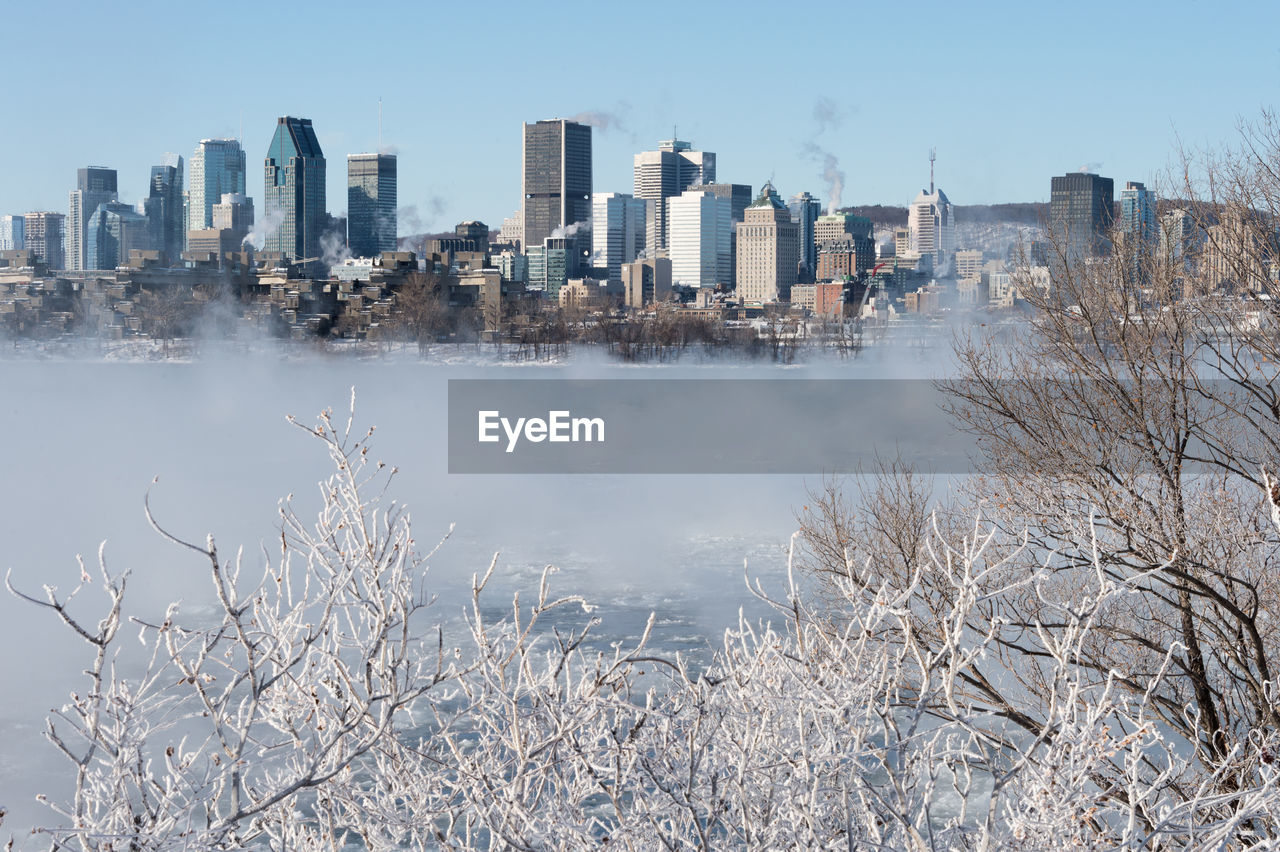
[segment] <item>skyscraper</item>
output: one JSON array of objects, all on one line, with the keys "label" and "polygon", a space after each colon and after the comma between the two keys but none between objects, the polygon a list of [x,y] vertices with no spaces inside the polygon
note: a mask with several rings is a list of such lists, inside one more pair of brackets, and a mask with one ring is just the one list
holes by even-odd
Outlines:
[{"label": "skyscraper", "polygon": [[673,283],[685,286],[711,286],[731,283],[731,248],[732,204],[730,199],[701,189],[690,189],[667,201],[669,229],[668,251],[672,266]]},{"label": "skyscraper", "polygon": [[91,268],[86,257],[85,244],[89,219],[100,204],[117,201],[117,172],[113,169],[93,166],[77,170],[77,188],[70,193],[68,214],[64,239],[66,268],[72,270],[80,270]]},{"label": "skyscraper", "polygon": [[152,166],[149,194],[144,203],[144,209],[151,226],[151,246],[161,251],[169,264],[179,261],[185,241],[184,199],[182,157],[175,155],[166,155],[166,164]]},{"label": "skyscraper", "polygon": [[127,262],[130,251],[137,249],[148,249],[152,247],[150,236],[150,224],[147,218],[127,204],[113,201],[100,204],[88,218],[85,246],[85,269],[113,269]]},{"label": "skyscraper", "polygon": [[788,205],[793,221],[799,226],[800,258],[809,279],[816,275],[817,249],[814,227],[818,217],[822,214],[822,209],[819,201],[806,191],[792,196],[789,200]]},{"label": "skyscraper", "polygon": [[1054,238],[1060,241],[1066,256],[1071,259],[1105,254],[1109,249],[1108,233],[1113,223],[1113,206],[1114,184],[1112,179],[1085,172],[1077,172],[1051,178],[1050,224]]},{"label": "skyscraper", "polygon": [[1154,245],[1158,237],[1156,217],[1156,200],[1154,191],[1147,190],[1142,182],[1128,181],[1120,194],[1120,205],[1121,209],[1120,230],[1128,237],[1132,236],[1143,247],[1142,251],[1149,251]]},{"label": "skyscraper", "polygon": [[326,208],[326,162],[310,119],[281,116],[264,162],[264,215],[269,219],[274,216],[280,216],[280,226],[267,234],[264,249],[268,252],[280,252],[288,260],[296,261],[322,257],[321,237],[328,219]]},{"label": "skyscraper", "polygon": [[27,250],[31,251],[37,260],[47,265],[49,269],[66,269],[64,250],[65,243],[64,236],[65,216],[58,212],[28,212],[24,217],[24,236]]},{"label": "skyscraper", "polygon": [[655,204],[655,232],[649,238],[650,244],[658,248],[668,247],[668,216],[667,199],[678,196],[691,186],[714,183],[716,179],[716,154],[709,152],[693,151],[691,143],[673,139],[659,142],[658,150],[641,152],[634,156],[633,193],[636,198],[653,200]]},{"label": "skyscraper", "polygon": [[950,269],[955,249],[955,226],[951,202],[940,188],[935,189],[931,183],[930,192],[921,191],[912,203],[908,213],[909,250],[920,255],[931,255],[933,268],[941,273]]},{"label": "skyscraper", "polygon": [[244,175],[247,171],[243,148],[237,139],[202,139],[191,157],[191,189],[187,197],[187,230],[203,230],[214,225],[214,207],[226,193],[244,193]]},{"label": "skyscraper", "polygon": [[190,186],[187,198],[188,209],[186,231],[212,228],[212,209],[224,194],[246,194],[246,156],[239,141],[235,139],[205,139],[200,141],[190,160]]},{"label": "skyscraper", "polygon": [[395,251],[397,246],[397,155],[367,153],[347,155],[348,185],[348,247],[352,255],[359,257],[373,257],[385,251]]},{"label": "skyscraper", "polygon": [[766,182],[759,196],[746,210],[744,220],[738,227],[737,254],[737,295],[744,302],[765,303],[788,299],[791,288],[796,282],[800,253],[799,225],[792,220],[790,210],[784,205],[770,182]]},{"label": "skyscraper", "polygon": [[609,281],[621,281],[622,266],[635,260],[645,248],[645,218],[647,203],[628,194],[612,193],[593,194],[592,233],[592,265],[607,268]]},{"label": "skyscraper", "polygon": [[20,250],[25,248],[24,227],[24,217],[20,215],[5,215],[0,217],[0,251]]},{"label": "skyscraper", "polygon": [[558,229],[589,220],[591,212],[592,176],[592,139],[590,126],[567,120],[553,119],[523,125],[523,236],[525,248],[539,246]]}]

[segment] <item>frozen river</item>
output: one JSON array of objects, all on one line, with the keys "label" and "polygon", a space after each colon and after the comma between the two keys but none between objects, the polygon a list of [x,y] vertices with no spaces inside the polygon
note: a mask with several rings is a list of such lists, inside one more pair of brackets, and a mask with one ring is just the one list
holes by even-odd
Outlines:
[{"label": "frozen river", "polygon": [[[0,432],[6,449],[0,472],[0,565],[19,587],[38,593],[43,583],[69,590],[77,581],[76,553],[91,561],[103,539],[110,568],[132,571],[129,611],[156,615],[171,600],[182,599],[189,611],[208,601],[207,573],[198,556],[163,542],[144,521],[143,498],[148,489],[157,519],[177,535],[198,541],[212,531],[224,556],[243,543],[249,559],[276,536],[276,501],[292,492],[304,518],[318,505],[315,484],[329,473],[322,446],[285,421],[288,413],[309,424],[326,407],[345,412],[352,385],[357,388],[357,428],[377,424],[373,453],[400,468],[391,496],[409,506],[418,543],[433,543],[455,522],[456,532],[432,562],[429,587],[440,595],[440,620],[454,619],[474,572],[483,571],[495,551],[501,553],[492,602],[496,606],[514,590],[534,588],[543,565],[558,566],[555,589],[597,602],[608,637],[638,633],[651,610],[659,613],[656,643],[667,650],[705,648],[752,603],[742,584],[743,567],[776,588],[783,574],[794,514],[814,476],[460,476],[447,473],[445,399],[449,377],[609,378],[615,376],[778,377],[780,368],[765,365],[623,367],[581,357],[554,367],[457,365],[357,358],[276,358],[269,352],[212,357],[188,363],[17,358],[0,361]],[[0,704],[0,803],[10,810],[0,836],[24,831],[49,813],[32,799],[37,792],[60,798],[72,777],[67,764],[40,735],[45,715],[81,685],[90,648],[56,623],[54,616],[4,594],[0,596],[0,666],[5,698]],[[822,378],[885,374],[886,364],[837,362],[787,369],[787,375]]]}]

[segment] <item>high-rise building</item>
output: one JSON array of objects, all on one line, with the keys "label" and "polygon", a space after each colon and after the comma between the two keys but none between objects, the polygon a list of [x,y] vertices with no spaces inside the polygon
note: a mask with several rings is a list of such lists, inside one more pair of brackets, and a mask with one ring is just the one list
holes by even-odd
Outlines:
[{"label": "high-rise building", "polygon": [[591,214],[592,174],[592,138],[590,125],[555,118],[523,125],[523,173],[522,232],[525,248],[540,246],[559,229],[564,229],[574,224],[588,222]]},{"label": "high-rise building", "polygon": [[88,219],[85,247],[85,269],[104,270],[114,269],[128,261],[129,251],[152,249],[150,223],[146,217],[127,204],[112,201],[99,204]]},{"label": "high-rise building", "polygon": [[213,206],[212,229],[232,231],[233,243],[238,247],[252,230],[254,223],[254,210],[252,199],[240,193],[227,193],[222,196],[218,204]]},{"label": "high-rise building", "polygon": [[1120,206],[1121,212],[1119,226],[1126,239],[1135,239],[1140,247],[1138,251],[1142,254],[1149,253],[1155,246],[1158,236],[1156,217],[1156,200],[1154,191],[1147,190],[1142,182],[1128,181],[1120,194]]},{"label": "high-rise building", "polygon": [[1171,263],[1180,263],[1185,268],[1189,269],[1205,240],[1205,233],[1189,209],[1183,208],[1175,208],[1165,213],[1159,220],[1159,245],[1161,258]]},{"label": "high-rise building", "polygon": [[[714,183],[716,179],[716,154],[692,150],[691,143],[673,139],[660,142],[657,151],[646,151],[634,155],[633,191],[634,197],[654,201],[654,223],[649,239],[651,247],[658,249],[668,247],[668,232],[669,210],[667,200],[678,196],[691,186]],[[748,204],[750,199],[750,190],[748,189]]]},{"label": "high-rise building", "polygon": [[77,170],[77,188],[70,193],[68,214],[64,239],[66,267],[71,270],[81,270],[90,268],[85,246],[89,219],[101,203],[117,201],[117,172],[113,169],[92,166]]},{"label": "high-rise building", "polygon": [[167,154],[165,164],[152,166],[148,198],[143,201],[143,209],[150,223],[152,247],[161,251],[167,262],[172,263],[178,261],[185,244],[186,223],[184,217],[183,162],[180,156]]},{"label": "high-rise building", "polygon": [[816,273],[817,247],[814,226],[822,211],[820,202],[806,191],[792,196],[787,203],[793,220],[799,226],[800,258],[807,278],[811,279]]},{"label": "high-rise building", "polygon": [[738,228],[737,253],[737,295],[745,303],[766,303],[789,299],[791,287],[796,283],[800,254],[799,225],[792,220],[790,211],[783,203],[770,182],[766,182],[759,196],[746,210],[744,220]]},{"label": "high-rise building", "polygon": [[310,120],[285,116],[278,119],[276,131],[264,162],[264,217],[280,216],[280,225],[267,234],[264,249],[268,252],[279,252],[286,260],[297,261],[322,258],[321,237],[328,222],[326,206],[326,161]]},{"label": "high-rise building", "polygon": [[1114,184],[1112,179],[1085,172],[1078,172],[1053,177],[1051,181],[1050,221],[1053,237],[1059,241],[1067,258],[1072,259],[1106,254],[1109,250],[1109,232],[1113,223],[1114,212],[1113,208]]},{"label": "high-rise building", "polygon": [[358,257],[375,257],[386,251],[395,251],[397,246],[397,159],[395,154],[366,153],[347,155],[348,185],[347,243],[352,255]]},{"label": "high-rise building", "polygon": [[245,152],[237,139],[205,139],[200,141],[190,160],[187,224],[185,230],[203,230],[212,227],[212,209],[224,194],[246,194],[247,162]]},{"label": "high-rise building", "polygon": [[921,255],[931,255],[933,269],[943,272],[950,269],[955,249],[955,226],[951,202],[940,188],[935,189],[931,184],[929,192],[921,191],[912,203],[908,213],[909,251]]},{"label": "high-rise building", "polygon": [[645,249],[645,235],[647,202],[629,194],[613,193],[599,193],[593,195],[592,229],[592,265],[608,269],[607,281],[621,281],[622,266],[635,260]]},{"label": "high-rise building", "polygon": [[707,287],[731,282],[731,258],[732,204],[730,199],[702,189],[693,188],[667,200],[669,232],[668,237],[668,252],[672,265],[673,283],[684,286]]},{"label": "high-rise building", "polygon": [[24,236],[26,247],[37,261],[42,262],[51,269],[66,269],[65,254],[65,216],[61,213],[42,211],[26,213],[24,217]]},{"label": "high-rise building", "polygon": [[579,253],[576,247],[576,240],[572,238],[547,238],[541,246],[530,247],[527,252],[527,271],[529,288],[543,290],[547,298],[553,301],[558,300],[560,290],[570,278],[578,277],[580,268]]},{"label": "high-rise building", "polygon": [[0,251],[21,250],[25,248],[24,227],[24,217],[20,215],[5,215],[0,217]]},{"label": "high-rise building", "polygon": [[[755,198],[751,185],[709,182],[694,185],[689,188],[712,193],[716,196],[729,199],[731,205],[730,268],[728,283],[736,282],[737,246],[737,235],[739,227],[742,222],[747,208]],[[652,247],[649,254],[656,256],[656,252]]]}]

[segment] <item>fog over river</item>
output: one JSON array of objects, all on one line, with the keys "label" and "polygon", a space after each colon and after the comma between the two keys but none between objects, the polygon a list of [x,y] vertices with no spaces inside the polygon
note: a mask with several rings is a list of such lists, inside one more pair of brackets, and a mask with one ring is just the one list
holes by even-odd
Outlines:
[{"label": "fog over river", "polygon": [[[795,513],[818,476],[449,475],[446,453],[446,386],[449,378],[836,378],[918,376],[928,372],[931,357],[907,359],[887,349],[870,358],[794,367],[725,364],[627,367],[580,354],[557,366],[478,366],[358,357],[288,357],[266,350],[182,362],[0,358],[0,432],[6,449],[0,467],[0,570],[11,571],[14,585],[38,596],[44,583],[68,592],[78,581],[77,553],[93,569],[103,539],[110,569],[132,571],[126,607],[133,614],[156,616],[175,598],[193,615],[211,602],[207,568],[197,555],[163,541],[144,520],[143,499],[149,488],[154,514],[174,535],[199,542],[212,532],[225,559],[241,544],[254,569],[277,536],[277,500],[293,492],[300,515],[311,518],[319,504],[315,484],[330,472],[322,445],[285,421],[287,413],[310,425],[327,406],[344,416],[353,384],[357,388],[356,429],[377,425],[372,454],[400,468],[389,496],[409,506],[416,540],[427,549],[456,522],[456,532],[431,563],[428,588],[439,594],[438,620],[455,620],[474,572],[483,572],[495,551],[502,552],[490,601],[497,609],[517,589],[534,589],[543,566],[558,566],[553,588],[598,602],[604,636],[635,635],[651,611],[659,613],[656,646],[666,650],[705,648],[736,620],[739,606],[763,612],[742,587],[742,563],[770,588],[780,588]],[[41,736],[45,715],[83,685],[91,650],[44,610],[0,594],[0,804],[9,810],[0,838],[57,818],[32,799],[37,792],[61,799],[69,790],[72,768]],[[94,593],[78,603],[81,616],[94,624],[103,599]],[[671,438],[679,441],[680,422],[671,423]]]}]

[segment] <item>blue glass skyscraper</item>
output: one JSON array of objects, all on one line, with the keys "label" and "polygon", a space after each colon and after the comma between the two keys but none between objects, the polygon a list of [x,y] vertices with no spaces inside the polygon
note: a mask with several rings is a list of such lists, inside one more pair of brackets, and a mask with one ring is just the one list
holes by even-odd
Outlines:
[{"label": "blue glass skyscraper", "polygon": [[[276,131],[267,153],[264,166],[264,210],[268,229],[264,249],[268,252],[279,252],[292,261],[322,257],[321,236],[326,224],[326,162],[310,120],[285,116],[279,118]],[[272,231],[271,224],[278,217],[280,225]]]}]

